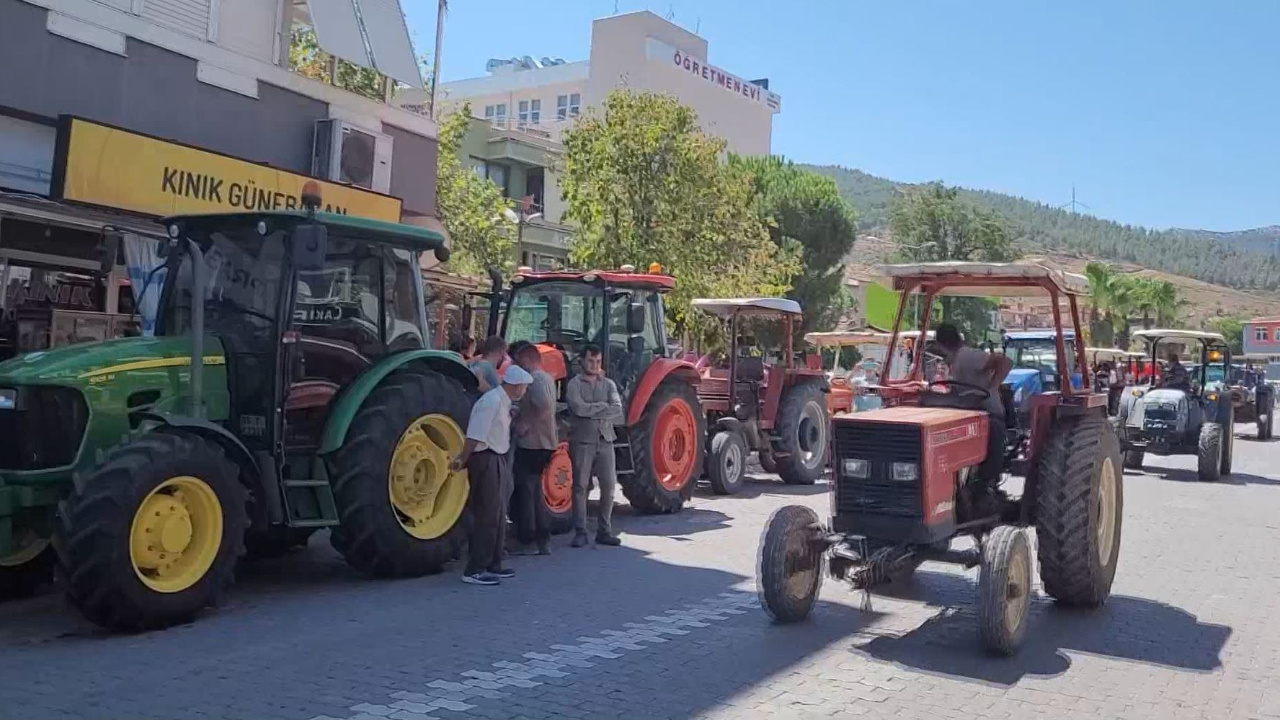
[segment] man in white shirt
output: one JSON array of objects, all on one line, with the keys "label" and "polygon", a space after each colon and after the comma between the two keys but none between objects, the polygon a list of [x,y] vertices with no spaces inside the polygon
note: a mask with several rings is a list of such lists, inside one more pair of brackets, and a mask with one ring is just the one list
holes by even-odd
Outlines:
[{"label": "man in white shirt", "polygon": [[502,567],[502,550],[505,544],[506,516],[506,488],[510,486],[512,473],[510,457],[512,402],[521,400],[533,378],[516,364],[505,371],[501,385],[484,393],[473,407],[462,452],[451,462],[450,469],[456,472],[465,467],[469,472],[472,521],[469,537],[468,561],[462,581],[470,584],[497,585],[502,578],[512,577],[515,572]]}]

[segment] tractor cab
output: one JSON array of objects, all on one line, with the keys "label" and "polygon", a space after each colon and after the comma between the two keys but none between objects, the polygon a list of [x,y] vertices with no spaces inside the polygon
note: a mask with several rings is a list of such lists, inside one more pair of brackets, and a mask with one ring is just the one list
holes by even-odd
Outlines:
[{"label": "tractor cab", "polygon": [[107,341],[21,356],[0,364],[0,481],[0,588],[31,587],[43,580],[54,561],[62,567],[69,600],[91,620],[112,629],[141,630],[185,622],[218,599],[243,555],[276,555],[297,546],[318,528],[330,528],[332,545],[354,568],[373,575],[418,575],[437,571],[454,556],[469,491],[466,473],[449,471],[449,461],[461,450],[476,380],[454,354],[428,348],[419,266],[422,252],[448,259],[443,236],[420,228],[315,211],[320,199],[313,184],[302,192],[300,211],[178,216],[164,220],[169,238],[146,282],[158,297],[156,335]]},{"label": "tractor cab", "polygon": [[[1117,421],[1117,427],[1125,454],[1126,468],[1141,469],[1146,452],[1164,455],[1188,454],[1198,456],[1198,476],[1203,481],[1215,481],[1231,471],[1235,415],[1231,397],[1222,387],[1231,363],[1231,352],[1222,335],[1215,332],[1174,329],[1145,329],[1133,333],[1133,337],[1146,343],[1151,363],[1165,362],[1159,379],[1148,385],[1135,387],[1122,395]],[[1173,356],[1189,356],[1187,363]]]},{"label": "tractor cab", "polygon": [[[992,387],[927,376],[925,352],[914,352],[907,376],[898,379],[885,367],[878,390],[887,407],[832,418],[832,517],[824,524],[809,506],[787,506],[775,513],[764,530],[759,554],[758,581],[765,610],[781,623],[801,619],[812,609],[824,573],[862,590],[906,577],[925,559],[981,567],[978,586],[979,635],[987,649],[1009,655],[1018,650],[1027,629],[1036,552],[1043,590],[1060,604],[1097,607],[1109,596],[1119,554],[1123,479],[1118,441],[1106,415],[1106,394],[1091,393],[1081,345],[1073,347],[1083,386],[1071,384],[1030,397],[1025,441],[1013,435],[989,444]],[[923,296],[920,332],[928,332],[936,300],[948,296],[1047,296],[1053,310],[1052,373],[1068,378],[1072,371],[1063,324],[1080,336],[1078,297],[1089,289],[1086,278],[1036,264],[944,262],[885,266],[886,283],[901,295],[894,327],[900,327],[917,295]],[[991,447],[1008,458],[1017,452],[1021,461],[991,476]],[[1019,497],[1002,486],[1004,478],[1015,473],[1024,477]],[[971,537],[977,549],[951,548],[957,536]],[[1037,536],[1034,550],[1026,530],[1033,526]],[[897,348],[900,333],[895,332],[889,348]]]},{"label": "tractor cab", "polygon": [[[1012,361],[1013,367],[1005,381],[1013,391],[1013,402],[1016,410],[1021,410],[1026,399],[1043,392],[1060,390],[1062,374],[1057,372],[1056,333],[1053,329],[1043,330],[1015,331],[1005,332],[1002,339],[1002,352]],[[1076,362],[1075,343],[1075,332],[1064,329],[1063,336],[1070,371],[1064,376],[1069,378],[1074,389],[1081,389],[1081,374]]]},{"label": "tractor cab", "polygon": [[[615,427],[618,437],[615,446],[619,483],[632,506],[642,512],[675,512],[691,494],[703,460],[705,419],[696,394],[698,375],[693,363],[668,356],[663,296],[675,287],[675,280],[654,263],[645,274],[626,264],[617,271],[537,272],[520,267],[505,292],[496,276],[490,299],[489,334],[500,334],[510,345],[520,341],[533,343],[541,353],[544,369],[556,379],[561,401],[567,380],[579,372],[579,358],[588,344],[602,350],[604,373],[616,383],[625,409]],[[571,510],[567,443],[562,443],[543,477],[544,500],[554,527],[563,528],[569,523]],[[561,418],[566,418],[567,407],[561,403]]]},{"label": "tractor cab", "polygon": [[[714,492],[728,495],[740,489],[745,477],[744,459],[749,452],[756,451],[765,470],[778,473],[788,484],[812,484],[823,472],[828,446],[828,383],[822,370],[797,363],[792,339],[795,327],[804,317],[800,306],[794,299],[770,298],[693,299],[692,308],[723,321],[728,341],[727,356],[701,368],[698,394],[706,414],[709,433],[707,474]],[[757,338],[778,336],[781,346],[767,347]]]}]

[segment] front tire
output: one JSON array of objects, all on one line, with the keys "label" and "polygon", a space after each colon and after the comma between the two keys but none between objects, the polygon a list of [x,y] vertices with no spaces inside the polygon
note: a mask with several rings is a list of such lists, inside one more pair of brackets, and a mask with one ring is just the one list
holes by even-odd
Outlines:
[{"label": "front tire", "polygon": [[745,479],[745,462],[747,454],[746,442],[741,433],[733,430],[721,430],[712,437],[707,463],[707,473],[710,484],[714,493],[720,495],[736,494],[743,486]]},{"label": "front tire", "polygon": [[237,468],[215,442],[193,435],[159,431],[111,450],[103,464],[76,483],[72,494],[60,503],[54,542],[68,598],[90,621],[113,630],[140,631],[186,622],[207,606],[215,605],[222,591],[231,583],[238,558],[244,553],[244,537],[248,525],[247,496]]},{"label": "front tire", "polygon": [[1145,452],[1140,449],[1129,449],[1124,452],[1123,461],[1123,467],[1127,469],[1142,470],[1145,458]]},{"label": "front tire", "polygon": [[776,510],[768,521],[760,543],[757,565],[757,584],[761,605],[776,623],[792,623],[803,619],[811,612],[819,593],[823,578],[823,550],[814,541],[819,519],[814,511],[805,506],[789,505]]},{"label": "front tire", "polygon": [[629,436],[634,472],[620,476],[619,481],[626,498],[638,512],[651,514],[679,512],[692,489],[691,485],[702,466],[706,432],[706,420],[693,385],[676,378],[668,378],[662,382],[651,397],[638,423],[630,429]]},{"label": "front tire", "polygon": [[1054,424],[1039,462],[1039,480],[1035,490],[1037,538],[1041,580],[1047,593],[1063,605],[1093,607],[1101,605],[1109,595],[1117,566],[1123,517],[1123,474],[1118,441],[1108,423],[1099,415],[1063,419]]},{"label": "front tire", "polygon": [[449,473],[448,463],[461,451],[472,402],[459,382],[439,374],[400,373],[391,375],[366,398],[348,430],[346,441],[331,459],[332,486],[341,524],[331,531],[331,544],[353,568],[376,577],[415,576],[438,572],[456,555],[462,539],[462,517],[469,492],[469,481],[465,471]]},{"label": "front tire", "polygon": [[1015,655],[1024,640],[1027,628],[1032,589],[1030,549],[1026,534],[1018,527],[1003,525],[995,528],[983,539],[982,549],[983,553],[978,590],[978,615],[980,640],[989,652],[1007,656]]},{"label": "front tire", "polygon": [[1198,441],[1197,455],[1198,459],[1198,479],[1203,482],[1216,482],[1221,479],[1221,470],[1224,459],[1223,453],[1224,431],[1223,426],[1216,423],[1206,423],[1202,425]]},{"label": "front tire", "polygon": [[15,552],[6,557],[0,559],[0,600],[7,600],[28,597],[53,580],[56,561],[55,554],[48,539],[31,536]]},{"label": "front tire", "polygon": [[825,395],[819,386],[810,381],[793,387],[783,394],[774,431],[779,452],[775,457],[778,473],[786,484],[811,485],[823,474],[829,442],[829,418]]}]

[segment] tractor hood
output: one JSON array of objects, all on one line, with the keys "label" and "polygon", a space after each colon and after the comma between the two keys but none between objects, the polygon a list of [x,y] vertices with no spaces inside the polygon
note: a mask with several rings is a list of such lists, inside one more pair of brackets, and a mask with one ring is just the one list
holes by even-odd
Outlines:
[{"label": "tractor hood", "polygon": [[[122,372],[151,369],[185,367],[190,366],[190,338],[185,336],[171,337],[145,337],[123,338],[99,342],[73,345],[28,353],[0,363],[0,381],[18,384],[64,384],[71,385],[100,381]],[[205,365],[220,365],[224,362],[222,346],[214,337],[206,340]]]},{"label": "tractor hood", "polygon": [[1015,407],[1020,406],[1026,398],[1038,394],[1042,391],[1042,377],[1040,371],[1032,368],[1014,368],[1007,374],[1004,384],[1010,385],[1013,391],[1014,403]]}]

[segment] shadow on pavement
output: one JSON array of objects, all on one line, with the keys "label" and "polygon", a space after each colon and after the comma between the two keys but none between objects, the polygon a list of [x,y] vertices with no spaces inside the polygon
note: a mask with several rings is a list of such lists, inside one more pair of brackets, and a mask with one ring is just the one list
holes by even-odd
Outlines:
[{"label": "shadow on pavement", "polygon": [[700,496],[722,500],[748,500],[762,496],[799,497],[823,494],[828,492],[829,486],[824,478],[812,485],[790,485],[783,482],[775,475],[763,473],[747,473],[742,486],[737,493],[730,495],[714,495],[706,481],[700,481],[698,489]]},{"label": "shadow on pavement", "polygon": [[994,657],[983,653],[978,642],[976,615],[976,582],[963,576],[924,571],[896,597],[922,599],[932,605],[943,605],[939,613],[915,629],[900,636],[879,636],[853,649],[857,653],[925,672],[969,678],[1006,686],[1015,684],[1027,675],[1052,676],[1065,672],[1071,666],[1070,651],[1207,673],[1222,666],[1221,652],[1232,631],[1228,626],[1204,623],[1180,608],[1149,599],[1113,594],[1103,607],[1093,610],[1059,608],[1043,594],[1036,597],[1024,646],[1014,658]]},{"label": "shadow on pavement", "polygon": [[[1201,483],[1196,471],[1179,468],[1161,468],[1146,466],[1140,471],[1126,470],[1126,473],[1135,474],[1140,473],[1150,477],[1178,482],[1195,483]],[[1217,483],[1205,483],[1205,484],[1228,485],[1261,485],[1280,486],[1280,480],[1234,470],[1229,476],[1225,476]]]}]

